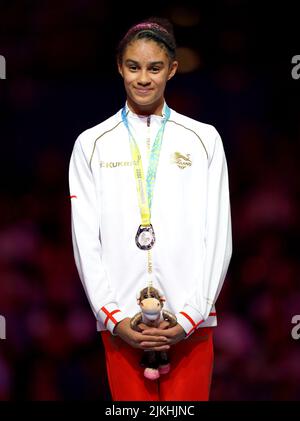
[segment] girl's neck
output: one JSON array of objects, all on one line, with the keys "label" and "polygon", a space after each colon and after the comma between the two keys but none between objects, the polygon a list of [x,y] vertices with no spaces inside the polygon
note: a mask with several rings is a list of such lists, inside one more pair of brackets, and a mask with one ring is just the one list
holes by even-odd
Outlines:
[{"label": "girl's neck", "polygon": [[144,107],[131,102],[131,101],[128,97],[127,99],[127,103],[129,110],[135,114],[140,115],[146,116],[153,115],[157,115],[162,116],[162,112],[164,104],[164,100],[160,101],[160,103],[158,104],[151,104],[150,106],[146,106]]}]

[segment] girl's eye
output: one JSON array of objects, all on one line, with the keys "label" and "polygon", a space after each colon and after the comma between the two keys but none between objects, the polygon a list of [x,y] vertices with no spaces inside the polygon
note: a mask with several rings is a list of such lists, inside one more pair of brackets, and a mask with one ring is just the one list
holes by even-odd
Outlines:
[{"label": "girl's eye", "polygon": [[160,70],[158,67],[153,67],[151,70],[156,73]]},{"label": "girl's eye", "polygon": [[129,69],[132,71],[136,71],[137,69],[137,67],[135,66],[129,66]]}]

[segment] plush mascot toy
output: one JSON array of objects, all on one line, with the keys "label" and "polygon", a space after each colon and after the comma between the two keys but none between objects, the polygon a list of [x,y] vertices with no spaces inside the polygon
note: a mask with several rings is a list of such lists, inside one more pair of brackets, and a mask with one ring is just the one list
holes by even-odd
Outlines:
[{"label": "plush mascot toy", "polygon": [[[138,331],[138,324],[141,322],[151,327],[158,327],[159,323],[164,320],[169,323],[169,327],[174,327],[177,323],[176,316],[166,310],[162,310],[164,304],[165,298],[158,290],[151,286],[149,286],[140,291],[137,297],[137,302],[142,310],[131,319],[131,328]],[[144,351],[144,353],[140,364],[145,367],[144,372],[144,376],[150,380],[154,380],[160,377],[160,374],[165,374],[169,372],[170,368],[170,364],[167,352],[163,351]]]}]

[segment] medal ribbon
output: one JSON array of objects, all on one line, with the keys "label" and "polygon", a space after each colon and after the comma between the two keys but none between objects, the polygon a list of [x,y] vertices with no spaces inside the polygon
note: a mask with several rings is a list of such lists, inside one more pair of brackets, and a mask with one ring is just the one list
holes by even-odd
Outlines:
[{"label": "medal ribbon", "polygon": [[132,158],[134,165],[134,172],[141,216],[142,226],[149,226],[151,223],[151,209],[155,182],[163,135],[166,123],[170,116],[170,108],[165,104],[163,113],[164,117],[163,122],[157,134],[151,150],[146,180],[145,179],[141,156],[138,146],[130,130],[125,107],[122,110],[122,119],[124,124],[128,131]]}]

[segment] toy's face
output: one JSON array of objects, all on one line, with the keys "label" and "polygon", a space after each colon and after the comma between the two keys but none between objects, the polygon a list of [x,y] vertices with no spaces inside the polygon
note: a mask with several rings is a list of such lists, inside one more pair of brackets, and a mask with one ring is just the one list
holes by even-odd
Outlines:
[{"label": "toy's face", "polygon": [[157,290],[152,287],[150,288],[145,288],[141,291],[140,296],[138,300],[138,302],[143,313],[149,318],[149,316],[154,316],[156,317],[160,312],[163,306],[163,300]]},{"label": "toy's face", "polygon": [[141,311],[147,315],[155,315],[159,314],[162,308],[162,305],[160,301],[156,298],[144,298],[140,303]]}]

